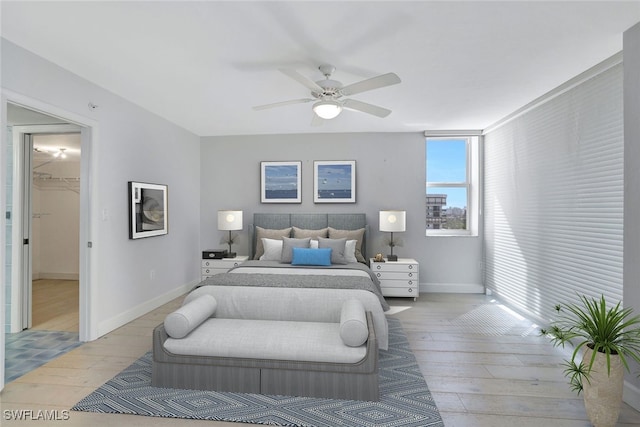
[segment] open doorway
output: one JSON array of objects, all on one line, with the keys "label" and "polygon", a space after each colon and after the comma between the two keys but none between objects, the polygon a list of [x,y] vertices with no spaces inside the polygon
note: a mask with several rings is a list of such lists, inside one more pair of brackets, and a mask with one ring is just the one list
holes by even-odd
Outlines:
[{"label": "open doorway", "polygon": [[81,135],[77,133],[41,133],[31,135],[33,144],[31,198],[31,259],[32,287],[31,310],[32,316],[31,329],[55,331],[79,332],[79,242],[80,217],[80,171]]},{"label": "open doorway", "polygon": [[9,382],[79,344],[80,240],[80,205],[81,137],[80,126],[8,103],[7,113],[9,128],[10,166],[12,186],[7,195],[7,259],[11,272],[7,286],[9,322],[5,343],[5,382]]}]

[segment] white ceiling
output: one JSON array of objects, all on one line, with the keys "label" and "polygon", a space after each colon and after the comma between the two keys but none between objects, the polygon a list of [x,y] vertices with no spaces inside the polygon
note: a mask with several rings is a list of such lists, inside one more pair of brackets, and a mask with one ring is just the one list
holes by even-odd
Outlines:
[{"label": "white ceiling", "polygon": [[[396,2],[366,1],[318,2],[299,1],[255,2],[238,1],[48,2],[2,1],[2,33],[5,38],[201,136],[216,135],[324,132],[404,132],[431,129],[482,129],[622,49],[622,33],[640,20],[640,1],[488,2],[424,1]],[[328,62],[338,67],[332,78],[347,84],[388,72],[398,73],[403,83],[353,96],[359,100],[389,108],[394,113],[383,119],[350,110],[319,127],[311,125],[311,103],[253,112],[252,106],[309,97],[307,88],[279,72],[277,68],[292,68],[316,81],[322,78],[316,66]],[[99,105],[99,99],[86,99]]]},{"label": "white ceiling", "polygon": [[[35,135],[33,140],[34,150],[34,154],[33,158],[34,164],[34,168],[45,162],[54,162],[58,163],[73,162],[75,163],[80,162],[80,156],[81,138],[80,133],[75,133],[71,134],[47,134]],[[64,157],[57,155],[61,150],[65,153]]]}]

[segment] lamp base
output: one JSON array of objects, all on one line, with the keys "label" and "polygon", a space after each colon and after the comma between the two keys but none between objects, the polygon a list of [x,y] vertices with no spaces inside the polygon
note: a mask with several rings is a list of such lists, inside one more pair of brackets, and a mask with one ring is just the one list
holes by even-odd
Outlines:
[{"label": "lamp base", "polygon": [[397,261],[398,259],[397,255],[387,255],[386,257],[388,261]]},{"label": "lamp base", "polygon": [[228,252],[224,254],[224,258],[235,258],[237,254],[238,253],[232,252],[230,252],[226,251]]}]

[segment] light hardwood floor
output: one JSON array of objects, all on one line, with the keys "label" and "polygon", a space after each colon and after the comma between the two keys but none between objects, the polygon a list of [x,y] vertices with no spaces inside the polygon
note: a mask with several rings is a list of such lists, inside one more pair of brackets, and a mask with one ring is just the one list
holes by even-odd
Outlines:
[{"label": "light hardwood floor", "polygon": [[78,280],[72,280],[42,279],[34,281],[32,287],[32,329],[37,330],[43,330],[73,332],[78,332],[79,328],[79,299]]},{"label": "light hardwood floor", "polygon": [[[536,327],[492,298],[482,295],[422,294],[417,302],[409,299],[390,299],[394,315],[401,320],[422,371],[440,410],[446,426],[529,427],[538,426],[589,427],[582,400],[571,393],[562,374],[561,362],[567,350],[553,348],[546,339],[539,337]],[[0,395],[0,410],[52,410],[65,411],[151,348],[151,331],[165,316],[180,305],[181,297],[92,342],[88,343],[7,385]],[[67,421],[55,423],[66,426],[135,426],[196,425],[223,427],[237,427],[242,424],[205,421],[187,421],[136,416],[71,412]],[[640,413],[624,404],[618,426],[640,426]],[[2,425],[43,425],[42,421],[20,422],[2,419]]]}]

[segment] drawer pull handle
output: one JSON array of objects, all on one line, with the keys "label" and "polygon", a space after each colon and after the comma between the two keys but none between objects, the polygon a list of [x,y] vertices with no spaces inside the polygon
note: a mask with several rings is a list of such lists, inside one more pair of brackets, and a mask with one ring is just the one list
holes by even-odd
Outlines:
[{"label": "drawer pull handle", "polygon": [[409,269],[413,269],[413,265],[409,265],[408,267]]},{"label": "drawer pull handle", "polygon": [[378,276],[376,277],[381,277],[381,274],[379,273],[375,274]]},{"label": "drawer pull handle", "polygon": [[375,267],[379,270],[381,269],[381,266],[379,265]]},{"label": "drawer pull handle", "polygon": [[408,276],[411,277],[412,277],[412,273],[408,273]]},{"label": "drawer pull handle", "polygon": [[408,288],[408,292],[410,293],[414,290],[412,288]]},{"label": "drawer pull handle", "polygon": [[239,265],[236,261],[234,264],[234,267],[237,267]]},{"label": "drawer pull handle", "polygon": [[412,285],[413,282],[410,280],[408,282],[409,285]]},{"label": "drawer pull handle", "polygon": [[208,274],[210,271],[209,269],[206,269],[205,272],[206,273]]}]

